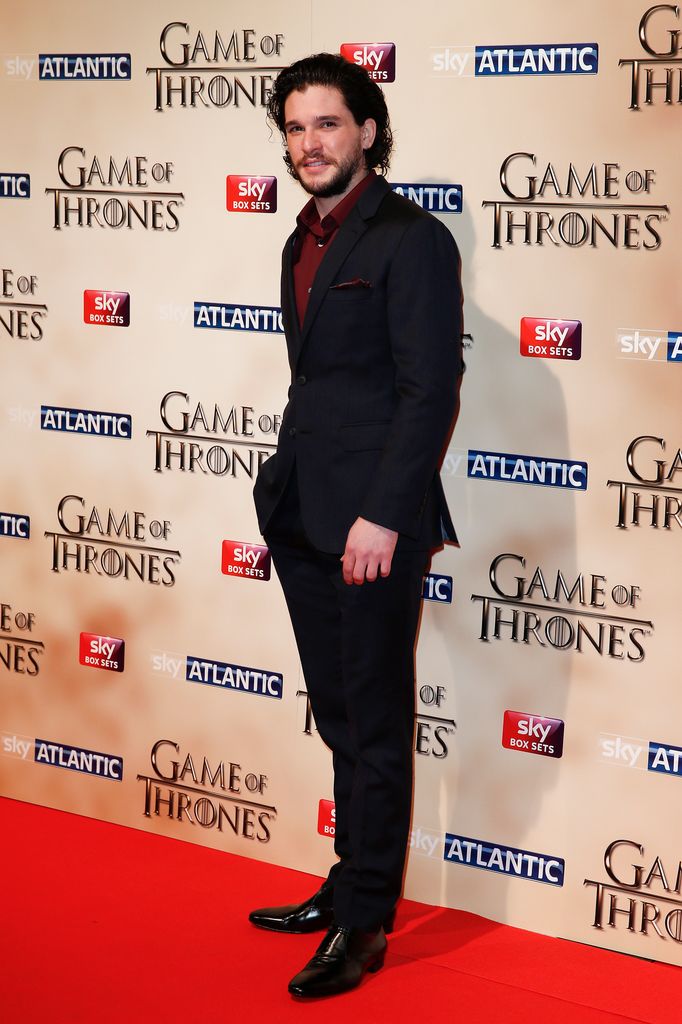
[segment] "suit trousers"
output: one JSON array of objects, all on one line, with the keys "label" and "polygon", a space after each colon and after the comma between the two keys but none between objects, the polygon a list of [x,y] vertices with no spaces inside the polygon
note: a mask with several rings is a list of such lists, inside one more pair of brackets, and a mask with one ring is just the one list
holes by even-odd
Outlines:
[{"label": "suit trousers", "polygon": [[392,911],[401,893],[411,813],[413,776],[414,710],[414,648],[420,613],[422,581],[429,557],[429,551],[402,551],[398,542],[389,576],[355,586],[343,583],[341,555],[319,552],[308,542],[301,519],[294,471],[265,536],[289,609],[314,719],[322,739],[332,751],[336,813],[335,852],[339,859],[328,873],[334,892],[334,915],[338,926],[367,929],[378,927]]}]

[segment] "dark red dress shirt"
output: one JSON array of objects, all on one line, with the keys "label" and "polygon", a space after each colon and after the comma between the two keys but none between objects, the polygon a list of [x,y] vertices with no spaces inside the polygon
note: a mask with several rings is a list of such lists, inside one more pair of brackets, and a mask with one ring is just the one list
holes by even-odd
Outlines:
[{"label": "dark red dress shirt", "polygon": [[348,215],[361,195],[372,182],[376,176],[374,171],[370,171],[334,208],[325,218],[321,221],[313,196],[297,217],[298,232],[293,255],[293,268],[295,295],[299,322],[302,327],[310,293],[317,271],[327,250],[343,221]]}]

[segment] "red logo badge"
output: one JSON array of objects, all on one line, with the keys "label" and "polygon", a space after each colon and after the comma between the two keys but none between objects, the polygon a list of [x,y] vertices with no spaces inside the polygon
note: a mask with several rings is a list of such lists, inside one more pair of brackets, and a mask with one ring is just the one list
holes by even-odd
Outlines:
[{"label": "red logo badge", "polygon": [[222,544],[222,574],[244,577],[261,580],[269,580],[271,573],[271,556],[267,546],[250,544],[245,542],[224,540]]},{"label": "red logo badge", "polygon": [[116,672],[122,672],[124,668],[124,658],[125,644],[122,639],[81,632],[80,637],[79,662],[83,665],[100,668]]},{"label": "red logo badge", "polygon": [[581,359],[581,341],[582,325],[580,321],[569,320],[545,319],[525,317],[520,320],[520,352],[522,356],[538,358],[577,360]]},{"label": "red logo badge", "polygon": [[502,745],[507,748],[555,758],[561,757],[563,752],[564,722],[561,720],[507,710],[504,714]]},{"label": "red logo badge", "polygon": [[319,802],[318,817],[318,833],[325,836],[335,837],[335,805],[334,801],[321,799]]},{"label": "red logo badge", "polygon": [[366,70],[370,78],[379,83],[395,81],[395,43],[346,43],[341,45],[340,52],[341,56],[351,63],[357,64]]},{"label": "red logo badge", "polygon": [[226,181],[226,195],[227,211],[235,212],[275,213],[277,209],[277,178],[270,176],[256,176],[228,175]]},{"label": "red logo badge", "polygon": [[130,323],[130,293],[123,292],[92,290],[84,290],[84,323],[104,326],[128,327]]}]

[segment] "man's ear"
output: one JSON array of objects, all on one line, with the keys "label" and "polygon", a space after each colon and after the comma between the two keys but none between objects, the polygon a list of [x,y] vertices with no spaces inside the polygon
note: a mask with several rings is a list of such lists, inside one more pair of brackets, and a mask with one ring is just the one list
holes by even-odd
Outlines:
[{"label": "man's ear", "polygon": [[361,127],[361,140],[362,148],[366,150],[372,146],[376,138],[377,128],[375,120],[368,117]]}]

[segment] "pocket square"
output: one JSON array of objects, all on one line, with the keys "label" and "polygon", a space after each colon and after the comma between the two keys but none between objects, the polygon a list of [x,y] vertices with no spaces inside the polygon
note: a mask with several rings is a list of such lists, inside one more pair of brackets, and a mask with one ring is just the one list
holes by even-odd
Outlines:
[{"label": "pocket square", "polygon": [[370,282],[358,277],[353,279],[330,286],[330,290],[342,290],[359,288],[363,288],[367,289],[372,287]]}]

